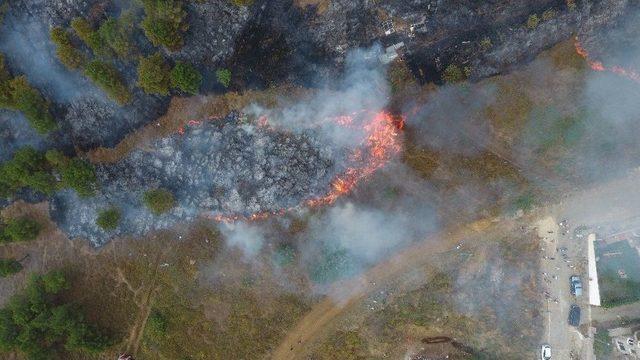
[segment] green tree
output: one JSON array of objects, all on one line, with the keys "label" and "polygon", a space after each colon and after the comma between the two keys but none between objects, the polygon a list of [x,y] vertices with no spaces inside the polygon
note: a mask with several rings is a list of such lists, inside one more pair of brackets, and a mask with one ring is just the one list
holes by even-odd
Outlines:
[{"label": "green tree", "polygon": [[26,241],[30,241],[36,239],[40,232],[43,227],[36,221],[27,217],[21,217],[8,220],[6,224],[3,231],[5,235],[9,240],[13,242]]},{"label": "green tree", "polygon": [[110,17],[101,24],[98,30],[100,36],[119,57],[124,58],[128,58],[133,53],[134,49],[133,45],[130,40],[131,33],[132,29],[126,27],[124,23],[119,21],[114,18]]},{"label": "green tree", "polygon": [[96,224],[104,230],[114,230],[118,225],[120,221],[121,217],[121,213],[119,209],[115,207],[110,208],[102,210],[98,212],[98,215],[96,220]]},{"label": "green tree", "polygon": [[51,194],[56,188],[56,181],[51,172],[50,167],[43,154],[30,147],[25,147],[16,151],[13,158],[0,166],[0,194],[6,196],[19,189],[24,187],[28,187],[46,194]]},{"label": "green tree", "polygon": [[149,316],[146,327],[145,329],[150,336],[156,339],[162,339],[167,335],[168,321],[166,316],[157,310],[153,310]]},{"label": "green tree", "polygon": [[230,85],[231,79],[231,75],[232,77],[231,71],[225,68],[221,68],[223,69],[218,69],[216,72],[216,77],[219,83],[223,85],[224,87],[228,87]]},{"label": "green tree", "polygon": [[183,34],[188,28],[188,24],[185,23],[186,11],[184,10],[182,1],[172,0],[142,0],[143,5],[145,12],[145,17],[141,24],[142,29],[149,40],[156,46],[164,46],[171,51],[175,51],[179,49],[183,46]]},{"label": "green tree", "polygon": [[103,57],[109,57],[113,54],[108,44],[85,18],[78,17],[71,20],[71,27],[82,41],[91,49],[96,56]]},{"label": "green tree", "polygon": [[177,62],[170,74],[171,82],[172,87],[177,88],[186,93],[192,94],[196,94],[199,90],[202,82],[202,76],[195,67],[190,64],[181,62]]},{"label": "green tree", "polygon": [[96,176],[94,167],[86,161],[76,158],[74,158],[59,167],[63,183],[65,185],[73,189],[82,197],[87,197],[92,195],[95,193],[96,183]]},{"label": "green tree", "polygon": [[170,68],[160,53],[157,53],[140,59],[137,71],[138,73],[138,85],[147,93],[153,94],[168,95],[171,81],[170,78]]},{"label": "green tree", "polygon": [[85,70],[85,75],[89,78],[101,88],[113,99],[117,102],[122,105],[129,103],[131,99],[131,94],[119,72],[111,64],[98,60],[93,60],[86,65]]},{"label": "green tree", "polygon": [[442,80],[446,82],[447,83],[455,83],[460,82],[465,80],[465,75],[463,71],[458,66],[454,64],[451,64],[446,67],[444,72],[442,75]]},{"label": "green tree", "polygon": [[153,214],[158,215],[162,214],[168,211],[174,207],[176,202],[174,195],[169,191],[165,189],[159,188],[145,192],[143,196],[143,202],[147,207]]},{"label": "green tree", "polygon": [[35,130],[41,134],[45,134],[57,128],[57,125],[49,110],[49,104],[43,97],[39,91],[30,86],[25,76],[19,76],[7,81],[4,85],[0,85],[0,104],[9,109],[22,112]]},{"label": "green tree", "polygon": [[69,284],[62,272],[55,271],[45,275],[35,275],[31,277],[24,291],[13,296],[9,301],[5,308],[0,310],[0,349],[7,351],[19,351],[29,359],[42,359],[69,358],[69,353],[77,352],[88,353],[96,353],[108,347],[112,342],[84,320],[84,315],[78,306],[65,300],[64,291],[69,288]]},{"label": "green tree", "polygon": [[535,29],[538,25],[540,21],[539,16],[538,18],[537,14],[533,14],[529,16],[529,17],[526,24],[527,28],[531,29]]},{"label": "green tree", "polygon": [[59,60],[69,69],[78,69],[84,64],[84,55],[74,47],[72,43],[68,32],[64,29],[60,27],[56,27],[51,30],[51,38],[53,43],[56,44],[56,53]]},{"label": "green tree", "polygon": [[15,274],[19,272],[23,269],[23,267],[21,263],[14,259],[0,259],[0,277],[6,277]]}]

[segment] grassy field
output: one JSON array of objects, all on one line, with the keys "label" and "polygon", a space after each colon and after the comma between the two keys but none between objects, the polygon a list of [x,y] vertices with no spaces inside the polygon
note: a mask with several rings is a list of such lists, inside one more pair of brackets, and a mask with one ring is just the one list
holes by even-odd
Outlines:
[{"label": "grassy field", "polygon": [[[614,243],[603,246],[599,246],[596,251],[596,255],[599,259],[597,264],[599,277],[600,290],[603,307],[613,307],[634,302],[640,300],[640,257],[635,248],[631,247],[627,241],[619,241]],[[619,275],[620,270],[624,273],[625,277]]]}]

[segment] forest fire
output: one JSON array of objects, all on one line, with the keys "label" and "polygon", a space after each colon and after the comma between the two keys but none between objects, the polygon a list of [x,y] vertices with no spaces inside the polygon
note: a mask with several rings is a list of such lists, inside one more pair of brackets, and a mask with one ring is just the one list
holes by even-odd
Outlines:
[{"label": "forest fire", "polygon": [[[385,165],[390,158],[401,150],[401,143],[399,137],[400,132],[404,127],[404,118],[400,116],[395,116],[383,110],[375,114],[363,111],[359,114],[339,116],[331,120],[340,126],[347,127],[362,126],[366,135],[362,145],[356,148],[349,157],[349,161],[354,164],[341,174],[335,177],[331,184],[330,190],[323,196],[306,200],[301,205],[312,207],[331,204],[340,197],[347,194],[353,190],[359,182],[366,178]],[[270,212],[257,213],[249,216],[237,215],[216,215],[212,219],[222,222],[231,222],[241,220],[262,220],[274,215],[282,215],[297,208],[297,207]],[[260,126],[265,126],[267,122],[266,118],[261,117],[258,122]]]},{"label": "forest fire", "polygon": [[605,66],[602,62],[591,60],[588,51],[584,48],[576,37],[575,40],[575,47],[576,51],[580,56],[584,58],[591,69],[595,71],[606,71],[614,73],[628,78],[636,82],[640,83],[640,74],[636,71],[624,68],[616,65],[609,67]]}]

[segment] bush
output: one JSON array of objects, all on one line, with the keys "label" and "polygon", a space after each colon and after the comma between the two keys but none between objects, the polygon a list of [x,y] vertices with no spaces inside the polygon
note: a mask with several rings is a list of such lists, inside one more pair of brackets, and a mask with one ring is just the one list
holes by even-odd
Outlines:
[{"label": "bush", "polygon": [[51,172],[50,166],[43,155],[31,147],[25,147],[16,151],[13,158],[0,166],[0,195],[7,196],[19,189],[24,187],[28,187],[46,194],[51,194],[56,188],[56,181]]},{"label": "bush", "polygon": [[528,19],[526,24],[527,28],[531,29],[535,29],[538,25],[540,21],[539,17],[535,14],[531,15],[530,15]]},{"label": "bush", "polygon": [[138,74],[138,85],[147,93],[153,94],[168,95],[171,81],[170,78],[170,68],[160,53],[156,53],[147,57],[141,57],[137,70]]},{"label": "bush", "polygon": [[154,310],[149,316],[146,327],[148,334],[152,337],[156,339],[161,339],[165,337],[167,333],[168,321],[164,315],[160,311]]},{"label": "bush", "polygon": [[125,23],[119,21],[114,18],[109,18],[100,25],[98,32],[99,35],[120,58],[128,58],[133,52],[134,48],[130,40],[131,30],[125,26]]},{"label": "bush", "polygon": [[231,71],[223,68],[224,69],[218,69],[216,72],[216,77],[219,83],[223,85],[225,88],[229,86],[231,81]]},{"label": "bush", "polygon": [[58,169],[60,172],[64,185],[70,187],[76,191],[81,197],[85,197],[93,195],[95,193],[96,183],[96,174],[93,166],[87,162],[77,158],[64,162],[63,165],[59,165]]},{"label": "bush", "polygon": [[158,189],[150,190],[145,193],[143,197],[143,202],[147,207],[153,214],[158,215],[162,214],[168,211],[175,206],[176,201],[174,195],[169,191],[165,189],[159,188]]},{"label": "bush", "polygon": [[488,37],[484,37],[480,42],[480,46],[482,49],[486,51],[490,49],[493,45],[491,39]]},{"label": "bush", "polygon": [[184,22],[186,15],[181,1],[171,0],[142,0],[145,12],[145,17],[142,22],[141,25],[147,38],[156,46],[164,46],[168,49],[174,51],[180,49],[183,45],[183,40],[182,35],[188,29],[188,25]]},{"label": "bush", "polygon": [[96,221],[97,225],[104,230],[114,230],[118,225],[120,221],[121,217],[121,211],[117,208],[113,207],[113,208],[103,210],[99,212]]},{"label": "bush", "polygon": [[5,81],[0,84],[0,107],[8,109],[22,112],[34,129],[41,134],[45,134],[53,130],[57,127],[53,117],[49,111],[49,104],[42,96],[39,91],[29,85],[25,76],[19,76],[12,79]]},{"label": "bush", "polygon": [[543,12],[542,17],[543,20],[546,21],[553,19],[556,15],[556,13],[554,9],[547,9],[547,10]]},{"label": "bush", "polygon": [[23,269],[23,267],[21,263],[14,259],[0,259],[0,277],[4,278],[5,277],[15,274],[19,272]]},{"label": "bush", "polygon": [[97,60],[93,60],[86,65],[85,70],[85,75],[91,79],[95,83],[113,99],[117,102],[122,105],[129,103],[131,99],[131,94],[118,71],[111,65],[102,61]]},{"label": "bush", "polygon": [[249,6],[253,4],[254,0],[232,0],[233,4],[237,6]]},{"label": "bush", "polygon": [[456,65],[454,64],[449,64],[442,75],[442,80],[447,83],[455,83],[463,81],[466,79],[464,72]]},{"label": "bush", "polygon": [[3,230],[6,238],[9,242],[30,241],[36,239],[40,232],[42,227],[38,222],[32,219],[25,217],[8,220]]},{"label": "bush", "polygon": [[202,76],[195,67],[190,64],[185,63],[181,62],[177,62],[170,74],[172,87],[177,88],[186,93],[193,94],[199,93],[198,92],[202,82]]},{"label": "bush", "polygon": [[81,67],[84,62],[84,56],[73,46],[68,32],[60,27],[52,28],[51,35],[52,43],[56,44],[56,53],[59,60],[69,69],[77,69]]},{"label": "bush", "polygon": [[103,350],[113,342],[103,336],[91,325],[84,320],[84,316],[78,306],[65,300],[63,291],[69,287],[65,277],[61,272],[57,271],[43,276],[33,275],[24,291],[12,297],[5,308],[0,310],[0,349],[7,351],[20,351],[27,359],[44,359],[73,358],[67,353],[78,351],[96,353]]},{"label": "bush", "polygon": [[82,41],[91,49],[96,56],[103,57],[109,57],[113,54],[107,43],[93,27],[89,23],[86,19],[78,17],[73,19],[71,22],[71,27]]}]

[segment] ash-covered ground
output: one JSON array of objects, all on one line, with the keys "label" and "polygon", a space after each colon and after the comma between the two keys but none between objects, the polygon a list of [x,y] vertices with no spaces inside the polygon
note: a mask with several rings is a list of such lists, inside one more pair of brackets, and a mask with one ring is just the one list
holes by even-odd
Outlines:
[{"label": "ash-covered ground", "polygon": [[[98,166],[97,171],[100,187],[95,197],[79,198],[74,191],[61,191],[51,201],[51,216],[69,236],[87,239],[98,247],[114,236],[142,235],[152,230],[167,228],[178,223],[192,220],[200,214],[249,216],[256,213],[276,211],[296,206],[305,200],[323,195],[329,191],[333,177],[345,169],[348,154],[314,135],[312,131],[291,133],[277,131],[268,127],[244,123],[243,118],[234,113],[226,118],[187,127],[183,135],[177,134],[157,141],[144,150],[137,150],[118,163]],[[175,194],[177,205],[170,212],[156,217],[142,203],[143,192],[158,187],[169,189]],[[123,213],[121,225],[115,230],[107,233],[96,225],[97,212],[112,206],[118,206]]]}]

